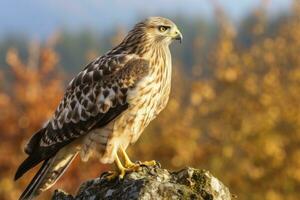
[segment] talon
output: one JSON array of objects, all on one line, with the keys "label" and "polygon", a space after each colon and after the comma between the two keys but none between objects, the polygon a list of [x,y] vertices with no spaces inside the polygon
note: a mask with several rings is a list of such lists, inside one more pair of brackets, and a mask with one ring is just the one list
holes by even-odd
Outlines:
[{"label": "talon", "polygon": [[149,166],[147,167],[152,166],[158,165],[157,164],[155,160],[150,161],[140,162],[137,164],[132,162],[129,158],[127,154],[123,148],[121,146],[120,148],[120,152],[122,155],[125,161],[125,165],[124,165],[125,167],[133,170],[134,171],[136,171],[142,166],[140,165]]},{"label": "talon", "polygon": [[152,161],[147,161],[141,162],[141,165],[144,165],[148,167],[157,165],[157,162],[154,160],[150,160]]},{"label": "talon", "polygon": [[122,179],[123,179],[127,172],[130,172],[134,170],[126,168],[122,167],[124,168],[119,168],[118,171],[113,171],[107,172],[110,174],[106,176],[106,179],[109,181],[111,181],[117,178]]},{"label": "talon", "polygon": [[134,171],[134,167],[128,168],[129,167],[124,167],[121,162],[118,156],[116,155],[115,159],[115,163],[114,161],[117,170],[115,171],[109,171],[110,175],[109,174],[106,178],[109,180],[112,180],[118,177],[119,179],[123,179],[127,172],[131,172]]},{"label": "talon", "polygon": [[126,174],[126,172],[130,171],[125,168],[124,169],[120,171],[119,175],[119,179],[123,179]]},{"label": "talon", "polygon": [[125,163],[125,167],[131,170],[132,171],[138,171],[138,170],[140,167],[140,165],[135,163]]},{"label": "talon", "polygon": [[124,167],[122,164],[118,156],[119,155],[116,155],[115,160],[115,162],[114,162],[117,169],[117,171],[108,172],[111,173],[106,177],[108,180],[112,180],[116,178],[117,177],[119,177],[119,179],[123,179],[127,172],[129,172],[138,171],[141,166],[145,166],[150,167],[148,166],[153,166],[157,165],[157,162],[155,160],[142,162],[136,163],[132,162],[129,158],[125,151],[121,146],[119,150],[119,151],[124,159],[125,162]]}]

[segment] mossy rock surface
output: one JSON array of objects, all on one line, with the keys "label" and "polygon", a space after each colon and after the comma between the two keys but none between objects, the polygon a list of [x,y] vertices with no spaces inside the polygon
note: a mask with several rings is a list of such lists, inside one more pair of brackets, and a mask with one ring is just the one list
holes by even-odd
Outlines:
[{"label": "mossy rock surface", "polygon": [[227,187],[222,184],[218,179],[211,175],[211,173],[205,170],[201,170],[188,167],[176,172],[171,172],[156,165],[157,166],[149,167],[143,166],[138,171],[129,173],[121,180],[117,179],[109,181],[106,179],[107,173],[103,173],[100,177],[83,183],[75,196],[66,193],[61,190],[56,190],[52,198],[54,200],[99,200],[97,199],[106,200],[120,199],[125,200],[149,200],[154,199],[158,200],[162,199],[183,200],[185,199],[190,200],[194,199],[205,200],[231,200],[231,195]]}]

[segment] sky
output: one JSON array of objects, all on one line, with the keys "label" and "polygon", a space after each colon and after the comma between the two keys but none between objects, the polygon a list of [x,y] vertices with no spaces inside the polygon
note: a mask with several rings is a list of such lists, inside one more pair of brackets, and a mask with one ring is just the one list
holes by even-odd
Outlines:
[{"label": "sky", "polygon": [[233,21],[237,22],[255,8],[267,2],[267,11],[271,16],[279,13],[288,11],[291,8],[293,0],[144,0],[85,0],[0,0],[0,36],[15,33],[24,34],[33,37],[42,38],[46,37],[58,29],[66,29],[77,30],[87,28],[94,30],[108,30],[118,26],[130,26],[146,16],[162,15],[166,17],[183,16],[192,18],[193,17],[213,18],[214,8],[212,2],[218,2],[228,14]]}]

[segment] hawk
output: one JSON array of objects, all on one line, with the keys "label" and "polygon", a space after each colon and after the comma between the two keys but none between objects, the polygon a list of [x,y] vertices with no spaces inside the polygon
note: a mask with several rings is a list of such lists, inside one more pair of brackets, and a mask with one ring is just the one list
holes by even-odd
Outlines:
[{"label": "hawk", "polygon": [[[182,40],[182,35],[177,27],[171,20],[161,17],[150,17],[141,22],[137,23],[120,44],[102,56],[97,58],[90,63],[74,78],[70,81],[63,98],[51,119],[36,133],[32,136],[25,149],[28,156],[19,167],[15,176],[15,181],[26,172],[41,162],[43,164],[20,197],[20,199],[31,199],[52,186],[64,172],[78,153],[84,162],[93,154],[98,157],[101,163],[115,163],[117,170],[110,174],[108,178],[123,177],[127,172],[138,168],[140,164],[135,163],[131,161],[125,151],[129,144],[135,143],[147,125],[158,115],[168,102],[171,84],[171,57],[169,46],[173,40]],[[155,160],[143,164],[150,165],[155,164]],[[119,156],[123,157],[124,163],[121,162]]]}]

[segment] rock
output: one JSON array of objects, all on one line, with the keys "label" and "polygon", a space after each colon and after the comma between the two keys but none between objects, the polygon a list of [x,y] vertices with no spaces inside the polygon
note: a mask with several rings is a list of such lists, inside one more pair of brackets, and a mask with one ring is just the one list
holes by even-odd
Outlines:
[{"label": "rock", "polygon": [[56,190],[51,200],[96,200],[100,199],[107,200],[119,199],[126,200],[149,200],[153,199],[157,200],[164,199],[170,199],[175,200],[180,199],[219,200],[231,200],[231,195],[227,187],[216,178],[209,172],[205,170],[194,169],[189,167],[176,172],[171,172],[157,165],[152,167],[143,166],[138,171],[129,173],[121,180],[117,179],[109,181],[105,178],[109,173],[104,173],[98,178],[86,182],[81,185],[80,188],[75,197],[60,190]]}]

